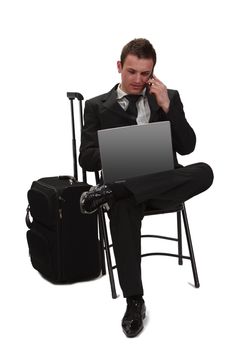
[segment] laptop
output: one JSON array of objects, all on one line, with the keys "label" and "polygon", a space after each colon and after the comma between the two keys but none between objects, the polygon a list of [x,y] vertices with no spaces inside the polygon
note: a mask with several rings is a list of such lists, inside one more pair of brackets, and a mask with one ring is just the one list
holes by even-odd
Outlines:
[{"label": "laptop", "polygon": [[98,130],[98,136],[104,183],[121,182],[131,178],[165,171],[173,169],[174,165],[170,123],[170,121],[165,121],[159,122],[106,129]]}]

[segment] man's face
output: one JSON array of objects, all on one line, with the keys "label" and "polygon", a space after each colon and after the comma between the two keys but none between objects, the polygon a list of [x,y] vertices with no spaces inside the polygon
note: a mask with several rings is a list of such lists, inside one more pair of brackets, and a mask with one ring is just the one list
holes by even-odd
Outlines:
[{"label": "man's face", "polygon": [[128,94],[140,94],[145,87],[145,85],[149,79],[152,74],[153,68],[153,61],[151,58],[145,59],[141,58],[140,60],[137,56],[129,54],[126,58],[124,62],[123,67],[120,61],[117,62],[118,71],[121,75],[121,89]]}]

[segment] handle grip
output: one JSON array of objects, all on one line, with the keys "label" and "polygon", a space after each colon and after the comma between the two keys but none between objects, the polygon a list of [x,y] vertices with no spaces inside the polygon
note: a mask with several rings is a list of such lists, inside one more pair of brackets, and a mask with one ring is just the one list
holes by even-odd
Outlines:
[{"label": "handle grip", "polygon": [[80,101],[82,101],[84,98],[80,93],[76,92],[67,92],[67,96],[70,100],[74,100],[76,98]]},{"label": "handle grip", "polygon": [[71,182],[76,182],[77,181],[75,177],[67,175],[61,175],[57,178],[59,178],[59,180],[69,180]]}]

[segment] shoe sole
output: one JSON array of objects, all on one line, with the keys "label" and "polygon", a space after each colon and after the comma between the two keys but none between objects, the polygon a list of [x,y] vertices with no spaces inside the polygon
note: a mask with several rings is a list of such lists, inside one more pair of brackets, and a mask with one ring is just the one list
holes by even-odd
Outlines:
[{"label": "shoe sole", "polygon": [[97,211],[97,209],[96,209],[92,211],[87,211],[83,209],[83,205],[88,192],[83,192],[81,196],[80,197],[80,210],[82,214],[91,214]]},{"label": "shoe sole", "polygon": [[[84,201],[87,195],[88,191],[85,192],[84,191],[80,197],[80,210],[82,214],[92,214],[96,212],[100,207],[102,207],[104,208],[106,206],[108,207],[105,209],[109,210],[109,207],[107,203],[105,203],[99,207],[95,209],[92,211],[87,211],[83,209],[83,207]],[[90,190],[93,188],[95,187],[91,187]]]}]

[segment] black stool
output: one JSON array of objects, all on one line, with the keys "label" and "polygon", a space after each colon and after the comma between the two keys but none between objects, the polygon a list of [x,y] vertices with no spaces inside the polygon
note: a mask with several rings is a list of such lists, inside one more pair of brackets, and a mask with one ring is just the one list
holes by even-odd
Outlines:
[{"label": "black stool", "polygon": [[[184,203],[169,209],[168,210],[156,209],[155,210],[151,209],[145,211],[144,216],[156,215],[159,214],[176,213],[177,217],[177,238],[155,235],[141,235],[142,238],[148,237],[176,241],[178,250],[176,254],[167,253],[163,252],[153,252],[142,254],[142,258],[143,257],[154,255],[162,255],[174,257],[178,258],[179,265],[183,265],[183,259],[187,259],[191,261],[192,270],[193,272],[194,284],[197,289],[200,286],[194,254],[190,231],[188,222],[187,215]],[[104,211],[104,209],[100,207],[98,216],[99,220],[99,225],[100,237],[102,244],[102,248],[105,252],[106,259],[111,288],[112,298],[117,298],[115,283],[114,277],[113,270],[117,266],[113,266],[111,257],[110,248],[113,247],[109,243]],[[183,255],[182,248],[182,220],[184,225],[187,242],[188,247],[189,255]],[[105,270],[104,268],[103,274],[105,274]],[[101,255],[104,257],[104,254]]]}]

